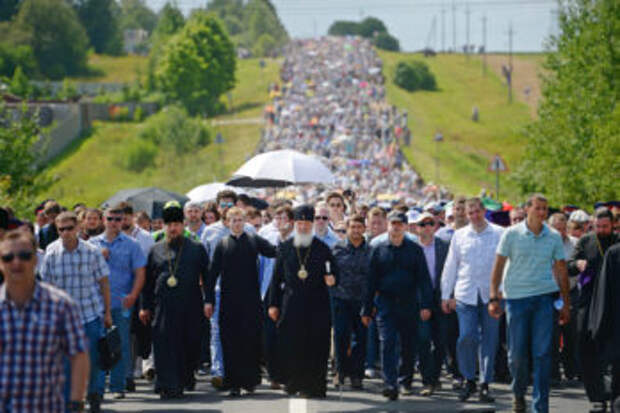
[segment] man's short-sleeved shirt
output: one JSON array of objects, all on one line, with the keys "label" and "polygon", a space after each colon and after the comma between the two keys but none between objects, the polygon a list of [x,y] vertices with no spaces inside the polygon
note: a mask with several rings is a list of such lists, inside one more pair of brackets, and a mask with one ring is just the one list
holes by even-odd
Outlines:
[{"label": "man's short-sleeved shirt", "polygon": [[78,239],[78,245],[74,250],[68,251],[63,245],[62,240],[58,239],[48,246],[42,262],[41,273],[42,279],[64,291],[75,300],[79,307],[82,323],[87,323],[103,316],[104,306],[100,285],[102,279],[109,276],[108,266],[100,250],[88,242]]},{"label": "man's short-sleeved shirt", "polygon": [[497,248],[497,254],[508,258],[507,267],[503,277],[505,299],[516,299],[556,292],[558,288],[552,272],[554,261],[565,260],[564,248],[561,237],[557,232],[550,230],[548,226],[544,224],[541,232],[537,235],[530,231],[524,221],[505,230]]},{"label": "man's short-sleeved shirt", "polygon": [[133,286],[135,271],[139,268],[146,266],[146,258],[138,242],[121,232],[113,241],[108,242],[104,233],[88,241],[100,248],[107,248],[110,253],[107,262],[110,272],[109,278],[111,298],[111,309],[121,308],[122,299],[131,292]]},{"label": "man's short-sleeved shirt", "polygon": [[87,343],[77,305],[66,293],[55,287],[43,282],[36,282],[33,297],[21,308],[7,297],[6,285],[0,286],[0,411],[55,413],[64,411],[65,401],[64,394],[65,376],[64,359],[86,351]]}]

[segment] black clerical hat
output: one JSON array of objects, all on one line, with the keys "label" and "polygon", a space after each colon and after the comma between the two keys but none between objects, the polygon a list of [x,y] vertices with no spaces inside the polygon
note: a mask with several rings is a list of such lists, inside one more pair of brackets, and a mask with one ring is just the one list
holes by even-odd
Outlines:
[{"label": "black clerical hat", "polygon": [[309,221],[313,222],[315,213],[314,212],[314,207],[311,205],[305,204],[307,205],[302,205],[295,208],[294,211],[294,220],[297,221]]},{"label": "black clerical hat", "polygon": [[184,216],[183,209],[177,201],[169,201],[164,207],[163,211],[162,216],[164,223],[179,222],[184,222]]}]

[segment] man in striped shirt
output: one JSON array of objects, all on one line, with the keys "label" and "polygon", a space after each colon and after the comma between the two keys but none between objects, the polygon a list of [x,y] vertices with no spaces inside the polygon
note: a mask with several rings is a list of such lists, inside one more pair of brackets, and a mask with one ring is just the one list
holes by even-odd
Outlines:
[{"label": "man in striped shirt", "polygon": [[104,325],[109,328],[112,324],[112,319],[110,307],[110,294],[108,281],[109,273],[108,267],[100,250],[78,237],[77,216],[72,212],[67,211],[60,214],[55,221],[60,237],[48,246],[41,269],[41,275],[43,280],[63,290],[77,302],[80,318],[88,340],[91,369],[88,392],[88,396],[91,412],[99,412],[104,389],[105,377],[99,366],[98,340],[104,335]]}]

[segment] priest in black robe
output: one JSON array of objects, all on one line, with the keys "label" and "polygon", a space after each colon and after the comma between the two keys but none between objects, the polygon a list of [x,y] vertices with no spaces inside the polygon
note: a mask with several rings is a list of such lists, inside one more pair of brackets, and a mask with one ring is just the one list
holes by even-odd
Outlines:
[{"label": "priest in black robe", "polygon": [[313,236],[312,229],[314,217],[314,208],[308,204],[294,209],[295,231],[293,238],[280,244],[273,275],[267,298],[269,317],[275,321],[278,329],[277,334],[278,369],[288,394],[293,395],[299,393],[304,397],[324,398],[326,394],[327,366],[330,344],[331,314],[328,288],[337,284],[338,275],[336,262],[328,246]]},{"label": "priest in black robe", "polygon": [[223,354],[224,376],[224,386],[231,389],[230,396],[239,396],[241,388],[251,393],[260,382],[260,359],[262,351],[262,332],[263,314],[258,271],[258,254],[272,258],[276,256],[276,247],[260,236],[244,232],[245,214],[241,208],[233,208],[227,211],[226,219],[232,233],[219,241],[215,249],[210,267],[205,300],[210,309],[215,301],[215,286],[219,276],[221,290],[219,324]]},{"label": "priest in black robe", "polygon": [[612,401],[620,397],[620,269],[620,244],[616,244],[608,249],[605,255],[600,274],[596,279],[592,295],[588,324],[589,331],[597,347],[597,351],[603,354],[603,362],[612,364],[612,383],[611,387]]},{"label": "priest in black robe", "polygon": [[195,384],[194,371],[198,366],[200,358],[201,326],[202,319],[206,314],[200,282],[206,282],[209,260],[206,250],[203,245],[184,236],[183,211],[175,200],[171,206],[167,204],[163,211],[163,217],[165,224],[165,238],[154,245],[149,253],[146,270],[146,283],[142,292],[140,318],[144,324],[151,323],[156,378],[155,389],[163,399],[182,398],[184,390],[193,390]]}]

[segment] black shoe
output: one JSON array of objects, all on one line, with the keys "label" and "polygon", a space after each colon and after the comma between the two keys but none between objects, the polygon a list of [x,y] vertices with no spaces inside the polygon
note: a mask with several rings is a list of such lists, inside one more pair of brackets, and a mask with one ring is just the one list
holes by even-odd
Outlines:
[{"label": "black shoe", "polygon": [[468,400],[472,394],[476,392],[476,385],[475,381],[471,380],[468,380],[467,382],[461,390],[458,397],[461,402],[464,402]]},{"label": "black shoe", "polygon": [[607,407],[605,402],[592,402],[590,408],[589,413],[603,413],[607,412]]},{"label": "black shoe", "polygon": [[232,397],[236,397],[240,396],[240,389],[238,388],[232,388],[229,393],[229,396]]},{"label": "black shoe", "polygon": [[160,399],[162,400],[166,400],[179,399],[183,397],[183,392],[180,390],[165,389],[161,389],[160,394]]},{"label": "black shoe", "polygon": [[463,379],[461,378],[454,378],[452,382],[452,389],[455,390],[459,390],[463,388]]},{"label": "black shoe", "polygon": [[155,369],[153,368],[149,368],[145,373],[144,375],[145,379],[149,382],[153,382],[153,381],[155,377]]},{"label": "black shoe", "polygon": [[393,401],[398,399],[398,390],[395,388],[393,388],[387,387],[383,389],[382,394],[385,397]]},{"label": "black shoe", "polygon": [[135,392],[136,388],[135,382],[133,378],[127,378],[126,381],[126,391],[129,392]]},{"label": "black shoe", "polygon": [[89,405],[89,412],[92,413],[100,413],[101,411],[101,405],[102,395],[96,393],[92,393],[87,396],[87,400]]},{"label": "black shoe", "polygon": [[242,388],[245,392],[249,394],[253,394],[255,391],[255,386],[247,386],[249,387],[244,387]]},{"label": "black shoe", "polygon": [[513,413],[524,413],[526,412],[526,408],[525,397],[523,396],[514,396],[512,405],[513,407]]},{"label": "black shoe", "polygon": [[480,387],[479,394],[479,401],[485,403],[491,403],[495,402],[495,398],[489,395],[489,388],[487,383],[483,383]]},{"label": "black shoe", "polygon": [[426,384],[428,385],[424,385],[423,389],[420,391],[420,395],[425,397],[429,397],[433,395],[435,391],[436,387],[434,384]]},{"label": "black shoe", "polygon": [[356,377],[352,377],[351,380],[351,385],[352,389],[356,390],[360,390],[363,389],[362,380],[361,378]]},{"label": "black shoe", "polygon": [[412,395],[414,392],[412,387],[409,383],[409,385],[401,385],[400,388],[400,393],[403,395]]}]

